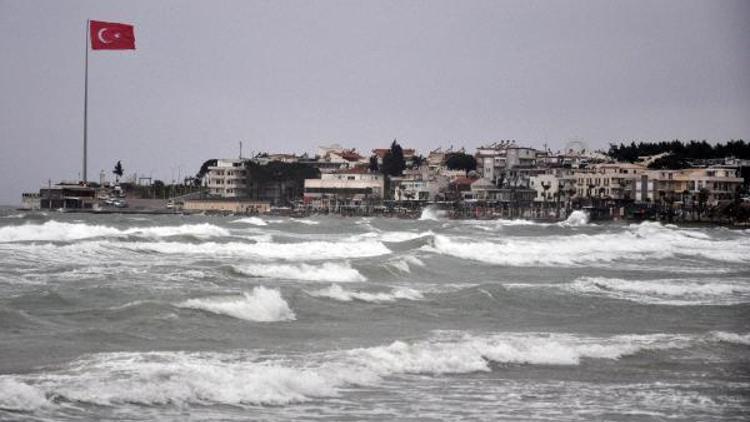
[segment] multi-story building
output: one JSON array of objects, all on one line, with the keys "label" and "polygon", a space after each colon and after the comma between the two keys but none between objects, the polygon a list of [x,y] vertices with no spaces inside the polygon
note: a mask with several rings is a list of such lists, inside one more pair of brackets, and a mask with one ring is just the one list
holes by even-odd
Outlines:
[{"label": "multi-story building", "polygon": [[529,187],[530,177],[541,172],[537,167],[537,149],[517,146],[514,141],[501,141],[501,142],[479,147],[475,156],[477,160],[477,168],[482,177],[491,181],[498,186]]},{"label": "multi-story building", "polygon": [[216,166],[209,166],[205,178],[209,194],[224,198],[235,198],[245,196],[247,173],[245,166],[248,160],[244,159],[218,159]]},{"label": "multi-story building", "polygon": [[640,164],[622,163],[609,163],[605,164],[596,164],[584,170],[579,170],[574,173],[575,185],[575,197],[583,199],[590,198],[602,198],[618,200],[630,200],[635,199],[635,193],[636,181],[641,173],[646,172],[646,167]]},{"label": "multi-story building", "polygon": [[418,169],[405,171],[403,177],[395,178],[391,178],[391,186],[394,200],[399,201],[432,201],[444,198],[449,186],[450,177],[441,174],[437,174],[427,166],[423,166]]},{"label": "multi-story building", "polygon": [[651,170],[643,172],[640,176],[635,186],[635,199],[639,202],[659,202],[696,201],[703,195],[707,204],[713,205],[721,200],[732,199],[738,189],[742,186],[743,180],[739,175],[736,168],[728,167],[709,167],[674,170]]},{"label": "multi-story building", "polygon": [[304,203],[318,207],[329,206],[336,202],[358,202],[369,199],[383,200],[385,191],[385,180],[382,174],[368,172],[367,168],[360,167],[340,170],[332,173],[322,173],[320,179],[305,179],[304,186]]}]

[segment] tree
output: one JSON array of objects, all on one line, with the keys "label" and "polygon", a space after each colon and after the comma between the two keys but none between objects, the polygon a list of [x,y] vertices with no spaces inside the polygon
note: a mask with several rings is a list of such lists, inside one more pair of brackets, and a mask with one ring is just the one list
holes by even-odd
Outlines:
[{"label": "tree", "polygon": [[199,186],[203,178],[207,173],[209,167],[217,165],[217,159],[209,159],[204,162],[201,166],[198,172],[195,177],[194,182],[195,186]]},{"label": "tree", "polygon": [[119,183],[119,179],[124,173],[124,171],[120,161],[117,161],[117,162],[114,168],[113,173],[116,177],[116,182]]},{"label": "tree", "polygon": [[379,168],[378,163],[378,159],[376,155],[374,155],[370,157],[369,162],[369,169],[371,172],[375,172],[378,171]]},{"label": "tree", "polygon": [[406,166],[402,148],[398,143],[396,139],[394,139],[389,150],[385,155],[383,159],[383,163],[380,170],[385,174],[391,176],[401,176]]},{"label": "tree", "polygon": [[451,170],[463,170],[467,173],[472,170],[476,170],[477,163],[475,157],[471,155],[458,152],[460,153],[453,153],[449,155],[446,161],[446,167]]}]

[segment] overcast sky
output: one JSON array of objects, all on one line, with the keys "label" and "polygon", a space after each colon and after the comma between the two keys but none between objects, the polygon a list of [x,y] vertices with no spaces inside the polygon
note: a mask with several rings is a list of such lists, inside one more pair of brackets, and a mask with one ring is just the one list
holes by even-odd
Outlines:
[{"label": "overcast sky", "polygon": [[483,143],[505,139],[540,147],[546,143],[555,150],[576,139],[602,149],[611,141],[693,139],[720,141],[750,137],[750,1],[347,1],[0,1],[0,204],[19,204],[21,191],[35,191],[48,180],[77,179],[81,173],[85,32],[87,18],[135,24],[137,51],[91,51],[89,69],[89,179],[98,180],[101,169],[110,175],[116,161],[120,159],[126,172],[168,180],[196,172],[204,159],[238,156],[238,141],[244,141],[244,152],[313,152],[318,145],[336,143],[366,151],[388,145],[393,138],[424,153],[435,146],[464,146],[471,150]]}]

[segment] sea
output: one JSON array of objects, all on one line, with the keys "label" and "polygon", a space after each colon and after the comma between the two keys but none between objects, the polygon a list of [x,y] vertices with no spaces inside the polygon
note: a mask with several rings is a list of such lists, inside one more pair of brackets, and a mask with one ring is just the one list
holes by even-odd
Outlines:
[{"label": "sea", "polygon": [[25,212],[0,209],[0,421],[235,421],[258,420],[391,421],[671,421],[675,420],[744,421],[750,420],[750,230],[719,227],[685,227],[656,223],[591,223],[581,211],[556,224],[519,220],[452,220],[429,208],[418,220],[327,216],[304,218],[253,216],[94,214]]}]

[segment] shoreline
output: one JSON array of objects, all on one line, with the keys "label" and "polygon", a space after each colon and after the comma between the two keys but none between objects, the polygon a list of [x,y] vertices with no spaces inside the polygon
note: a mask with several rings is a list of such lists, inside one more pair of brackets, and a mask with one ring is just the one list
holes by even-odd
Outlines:
[{"label": "shoreline", "polygon": [[[102,209],[98,210],[88,209],[42,210],[32,210],[14,207],[7,207],[7,209],[26,214],[35,213],[42,213],[110,215],[118,214],[123,215],[148,215],[159,216],[178,215],[183,216],[187,215],[224,216],[287,217],[301,219],[319,216],[330,216],[342,218],[359,217],[367,218],[372,217],[421,221],[428,221],[432,219],[420,219],[422,212],[403,214],[394,213],[386,214],[348,214],[344,213],[322,212],[288,213],[288,212],[254,214],[219,212],[149,209]],[[648,221],[688,228],[715,227],[723,227],[731,229],[750,229],[750,223],[739,223],[704,221],[669,221],[658,219],[638,219],[618,218],[616,219],[599,219],[589,220],[588,223],[625,224],[636,224]],[[490,217],[486,216],[478,217],[464,216],[450,216],[440,217],[449,220],[492,221],[496,220],[511,221],[522,221],[552,224],[565,222],[567,218],[506,218],[502,216]]]}]

